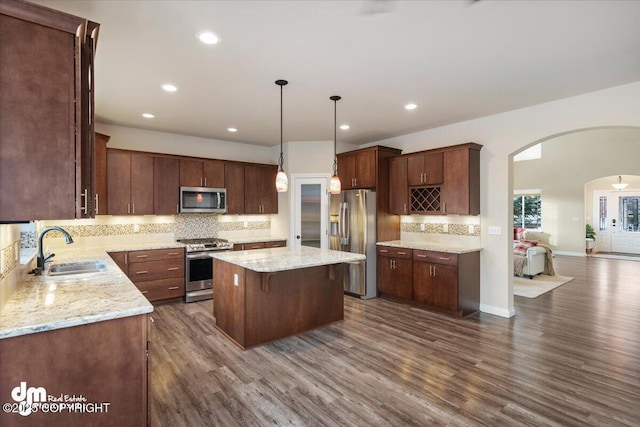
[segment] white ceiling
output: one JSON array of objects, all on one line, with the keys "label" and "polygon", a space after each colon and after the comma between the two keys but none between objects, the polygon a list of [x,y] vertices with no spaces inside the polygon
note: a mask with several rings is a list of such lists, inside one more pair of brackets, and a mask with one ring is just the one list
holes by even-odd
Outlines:
[{"label": "white ceiling", "polygon": [[[150,1],[50,0],[36,2],[101,23],[96,64],[96,114],[98,122],[270,146],[279,144],[279,87],[273,83],[277,78],[290,81],[284,89],[284,141],[333,140],[333,94],[344,97],[338,104],[338,124],[348,123],[352,129],[338,132],[338,141],[361,144],[640,80],[640,1],[366,1]],[[196,39],[197,32],[210,29],[222,39],[218,45],[206,46]],[[161,90],[160,85],[171,82],[180,89],[172,95]],[[402,107],[412,101],[419,107],[409,112]],[[151,120],[140,117],[144,111],[157,116]],[[236,134],[227,133],[228,126],[240,129]]]}]

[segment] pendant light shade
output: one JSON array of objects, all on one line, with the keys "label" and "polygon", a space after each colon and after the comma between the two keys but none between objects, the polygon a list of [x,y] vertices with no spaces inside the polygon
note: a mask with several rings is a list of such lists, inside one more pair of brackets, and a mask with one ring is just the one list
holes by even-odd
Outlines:
[{"label": "pendant light shade", "polygon": [[621,176],[618,176],[617,183],[611,184],[616,190],[622,190],[627,187],[628,183],[622,183],[622,181]]},{"label": "pendant light shade", "polygon": [[330,98],[334,103],[334,152],[333,173],[329,185],[329,190],[330,194],[340,194],[341,190],[341,183],[339,178],[337,174],[337,155],[336,151],[337,141],[337,101],[342,98],[339,96],[331,96]]},{"label": "pendant light shade", "polygon": [[283,155],[283,86],[289,83],[285,80],[280,79],[275,82],[280,88],[280,154],[279,158],[278,171],[276,177],[275,183],[277,192],[286,192],[288,189],[288,178],[284,170],[283,165],[284,160]]}]

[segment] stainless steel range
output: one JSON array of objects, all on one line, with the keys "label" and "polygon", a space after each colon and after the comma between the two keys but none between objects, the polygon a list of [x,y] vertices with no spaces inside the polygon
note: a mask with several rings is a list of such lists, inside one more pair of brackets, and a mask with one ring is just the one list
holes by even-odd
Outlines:
[{"label": "stainless steel range", "polygon": [[213,298],[213,287],[212,283],[213,273],[213,261],[209,254],[213,251],[229,251],[233,249],[233,244],[224,239],[214,238],[205,238],[201,239],[183,239],[177,241],[186,245],[185,278],[185,303],[204,300]]}]

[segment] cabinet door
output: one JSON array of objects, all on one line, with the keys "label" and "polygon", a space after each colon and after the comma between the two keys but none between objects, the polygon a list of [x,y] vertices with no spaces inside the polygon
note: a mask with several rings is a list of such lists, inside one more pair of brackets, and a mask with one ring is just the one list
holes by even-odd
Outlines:
[{"label": "cabinet door", "polygon": [[475,215],[480,214],[480,186],[479,182],[480,176],[480,157],[479,150],[465,148],[444,152],[444,187],[443,191],[444,213]]},{"label": "cabinet door", "polygon": [[355,188],[355,154],[349,154],[347,155],[342,155],[337,157],[337,161],[338,175],[340,179],[342,189],[346,190]]},{"label": "cabinet door", "polygon": [[425,262],[417,262],[413,261],[413,300],[419,303],[430,305],[433,305],[435,300],[431,274],[433,270],[432,264]]},{"label": "cabinet door", "polygon": [[245,191],[244,168],[243,164],[232,162],[225,162],[224,168],[225,174],[225,183],[227,203],[227,213],[232,214],[244,214],[244,195]]},{"label": "cabinet door", "polygon": [[189,159],[180,159],[180,186],[197,187],[202,187],[204,183],[203,174],[203,162],[199,160]]},{"label": "cabinet door", "polygon": [[202,163],[203,183],[205,187],[218,188],[225,188],[225,179],[224,162],[219,160],[204,160]]},{"label": "cabinet door", "polygon": [[109,252],[108,254],[122,271],[126,274],[128,274],[128,253],[126,252]]},{"label": "cabinet door", "polygon": [[261,213],[261,206],[263,185],[263,178],[262,169],[258,166],[248,165],[244,167],[244,213],[249,214],[257,214]]},{"label": "cabinet door", "polygon": [[125,215],[131,213],[131,184],[131,157],[129,153],[118,151],[108,150],[107,155],[107,177],[108,199],[107,205],[109,215]]},{"label": "cabinet door", "polygon": [[424,184],[428,185],[441,184],[443,181],[443,152],[438,152],[436,153],[429,153],[424,155],[425,175],[425,180]]},{"label": "cabinet door", "polygon": [[407,157],[397,157],[389,160],[389,212],[398,215],[408,215],[408,197],[407,172]]},{"label": "cabinet door", "polygon": [[458,308],[458,278],[457,267],[438,264],[433,264],[433,275],[432,279],[433,287],[433,305],[440,308],[451,311],[456,311]]},{"label": "cabinet door", "polygon": [[110,138],[109,136],[97,133],[95,135],[95,188],[96,192],[95,199],[95,215],[103,214],[101,215],[107,214],[107,144]]},{"label": "cabinet door", "polygon": [[[0,221],[14,221],[40,219],[72,219],[76,217],[76,152],[80,151],[80,130],[76,117],[80,118],[80,42],[75,33],[87,21],[54,11],[44,11],[29,3],[0,2],[0,58],[2,71],[0,75],[0,190]],[[46,23],[57,23],[55,28]],[[78,193],[83,191],[78,184]]]},{"label": "cabinet door", "polygon": [[409,186],[418,186],[423,185],[424,181],[423,179],[424,175],[424,155],[408,156],[407,159],[407,181]]},{"label": "cabinet door", "polygon": [[153,179],[153,202],[154,204],[153,213],[157,215],[169,215],[178,213],[180,178],[180,162],[178,159],[165,157],[155,157],[153,160],[154,164]]},{"label": "cabinet door", "polygon": [[409,259],[403,259],[387,257],[378,257],[378,262],[377,266],[378,274],[377,281],[378,291],[389,297],[404,299],[409,300],[412,298],[412,261]]},{"label": "cabinet door", "polygon": [[376,167],[376,150],[366,150],[368,151],[357,152],[355,155],[355,188],[372,188],[376,187],[376,176],[377,172]]},{"label": "cabinet door", "polygon": [[378,256],[376,265],[377,271],[377,290],[379,294],[391,295],[392,293],[391,277],[392,265],[392,258],[384,256]]},{"label": "cabinet door", "polygon": [[148,215],[153,214],[153,192],[154,186],[153,181],[154,161],[153,156],[137,154],[131,154],[131,214],[142,215]]},{"label": "cabinet door", "polygon": [[261,213],[268,214],[278,214],[278,194],[275,187],[275,179],[277,172],[277,167],[269,167],[262,167],[262,180],[263,188],[261,196],[261,205],[262,203]]}]

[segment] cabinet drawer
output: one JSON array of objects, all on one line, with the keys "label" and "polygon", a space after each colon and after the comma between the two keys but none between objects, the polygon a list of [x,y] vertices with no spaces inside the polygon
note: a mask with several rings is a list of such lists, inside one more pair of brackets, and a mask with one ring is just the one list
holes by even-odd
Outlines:
[{"label": "cabinet drawer", "polygon": [[171,278],[167,279],[164,279],[134,283],[145,297],[150,301],[155,301],[170,298],[175,298],[184,296],[185,292],[185,287],[184,278]]},{"label": "cabinet drawer", "polygon": [[412,249],[403,248],[386,246],[377,246],[377,254],[381,256],[406,259],[412,259]]},{"label": "cabinet drawer", "polygon": [[273,241],[271,242],[265,242],[265,248],[269,248],[284,247],[286,246],[286,241]]},{"label": "cabinet drawer", "polygon": [[184,278],[184,261],[181,257],[180,259],[173,259],[156,261],[142,262],[129,265],[128,274],[129,278],[135,283],[154,280],[172,278]]},{"label": "cabinet drawer", "polygon": [[252,243],[248,243],[244,244],[244,250],[262,249],[265,248],[265,242],[254,242]]},{"label": "cabinet drawer", "polygon": [[136,251],[132,251],[128,252],[128,263],[130,264],[149,261],[165,260],[174,259],[184,259],[184,248],[172,248],[170,249],[146,250]]},{"label": "cabinet drawer", "polygon": [[423,250],[414,250],[413,255],[414,261],[418,261],[434,263],[448,265],[457,266],[458,262],[458,255],[456,254]]}]

